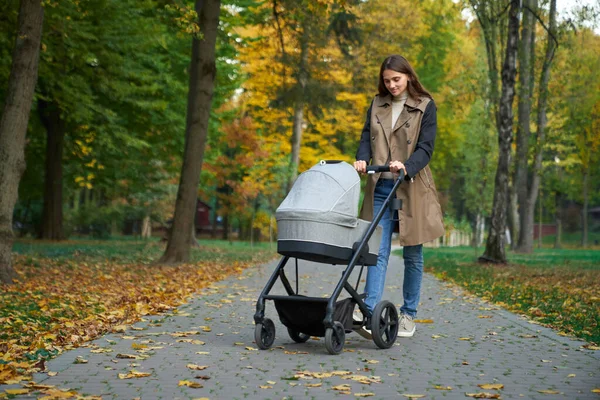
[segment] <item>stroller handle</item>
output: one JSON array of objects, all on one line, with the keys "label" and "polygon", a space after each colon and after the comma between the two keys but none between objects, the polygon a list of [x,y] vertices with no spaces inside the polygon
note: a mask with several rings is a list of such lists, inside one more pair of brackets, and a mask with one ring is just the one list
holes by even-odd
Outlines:
[{"label": "stroller handle", "polygon": [[388,172],[391,170],[390,169],[389,165],[369,165],[366,167],[366,171],[368,174],[372,174],[382,172]]},{"label": "stroller handle", "polygon": [[[372,174],[382,172],[387,172],[391,171],[389,165],[370,165],[366,167],[366,171],[368,174]],[[403,170],[399,170],[399,178],[400,180],[404,180],[404,178],[405,174]]]}]

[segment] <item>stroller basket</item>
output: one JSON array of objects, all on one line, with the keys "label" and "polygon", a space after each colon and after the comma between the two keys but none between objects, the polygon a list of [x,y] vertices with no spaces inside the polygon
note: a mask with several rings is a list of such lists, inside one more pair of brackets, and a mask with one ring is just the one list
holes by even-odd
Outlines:
[{"label": "stroller basket", "polygon": [[[325,317],[328,298],[319,298],[300,296],[268,296],[273,299],[281,322],[286,327],[296,332],[301,332],[308,335],[321,337],[325,336],[325,328],[323,321]],[[353,323],[352,316],[355,304],[350,298],[336,302],[334,316],[334,320],[341,322],[347,332],[351,332]]]}]

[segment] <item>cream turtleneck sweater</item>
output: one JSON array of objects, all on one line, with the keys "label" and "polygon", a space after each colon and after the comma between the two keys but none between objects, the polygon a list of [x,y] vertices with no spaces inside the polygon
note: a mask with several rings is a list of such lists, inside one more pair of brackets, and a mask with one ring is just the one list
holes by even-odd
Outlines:
[{"label": "cream turtleneck sweater", "polygon": [[394,127],[407,99],[408,95],[407,91],[402,92],[399,96],[393,96],[392,99],[392,131]]}]

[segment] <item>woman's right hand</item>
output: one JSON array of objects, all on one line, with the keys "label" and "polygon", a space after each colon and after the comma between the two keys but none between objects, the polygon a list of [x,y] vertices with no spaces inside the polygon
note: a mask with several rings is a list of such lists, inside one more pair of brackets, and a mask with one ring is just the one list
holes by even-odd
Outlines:
[{"label": "woman's right hand", "polygon": [[362,173],[366,173],[366,169],[367,165],[366,161],[362,160],[358,160],[354,162],[354,167],[357,172]]}]

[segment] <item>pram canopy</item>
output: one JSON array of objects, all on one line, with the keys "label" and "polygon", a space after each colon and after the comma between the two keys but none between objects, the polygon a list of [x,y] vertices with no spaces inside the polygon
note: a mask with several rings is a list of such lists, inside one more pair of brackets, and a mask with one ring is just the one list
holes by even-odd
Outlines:
[{"label": "pram canopy", "polygon": [[299,176],[287,196],[276,211],[276,221],[287,220],[309,220],[335,224],[350,227],[357,226],[358,205],[360,197],[360,179],[358,174],[352,166],[345,162],[341,162],[332,164],[321,162],[303,173]]},{"label": "pram canopy", "polygon": [[[345,162],[326,162],[322,161],[300,175],[284,200],[276,210],[276,218],[278,226],[278,253],[319,262],[329,262],[335,264],[348,262],[352,254],[352,247],[366,232],[369,222],[358,219],[358,208],[360,197],[360,177],[353,167]],[[375,264],[381,235],[380,229],[377,229],[368,242],[369,264]]]}]

